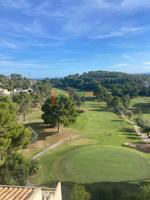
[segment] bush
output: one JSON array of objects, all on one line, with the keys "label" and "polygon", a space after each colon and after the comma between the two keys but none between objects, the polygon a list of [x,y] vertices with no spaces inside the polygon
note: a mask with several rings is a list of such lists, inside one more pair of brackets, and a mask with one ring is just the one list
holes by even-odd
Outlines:
[{"label": "bush", "polygon": [[91,197],[90,193],[87,191],[86,190],[84,186],[82,185],[75,185],[72,190],[70,196],[70,200],[89,200]]}]

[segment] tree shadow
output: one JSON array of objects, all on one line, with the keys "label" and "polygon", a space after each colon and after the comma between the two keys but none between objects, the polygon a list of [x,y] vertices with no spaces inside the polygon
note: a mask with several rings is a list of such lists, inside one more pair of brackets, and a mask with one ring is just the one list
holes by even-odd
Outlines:
[{"label": "tree shadow", "polygon": [[140,139],[140,137],[135,135],[136,136],[133,135],[131,136],[127,136],[128,139]]},{"label": "tree shadow", "polygon": [[126,138],[131,139],[136,139],[136,140],[141,138],[135,133],[135,131],[131,128],[123,128],[119,130],[123,133],[122,134],[126,136]]},{"label": "tree shadow", "polygon": [[[83,184],[83,183],[78,182],[77,184],[79,184],[84,185],[91,195],[91,200],[121,200],[119,199],[128,200],[133,200],[133,196],[134,197],[140,192],[140,188],[144,186],[150,184],[150,183],[149,179],[138,180],[134,179],[136,180],[110,182],[106,182],[88,183]],[[72,182],[63,182],[62,180],[62,193],[63,199],[68,200],[70,200],[70,192],[76,183]],[[57,183],[57,181],[50,181],[52,182],[47,182],[45,183],[41,186],[56,187]]]},{"label": "tree shadow", "polygon": [[94,105],[96,104],[92,105],[94,104],[90,104],[87,106],[91,107],[90,111],[103,112],[107,112],[106,108],[104,107],[100,107],[100,105]]},{"label": "tree shadow", "polygon": [[111,120],[113,122],[125,122],[121,119],[113,120],[115,119]]},{"label": "tree shadow", "polygon": [[125,128],[125,127],[120,130],[123,132],[124,132],[124,134],[128,135],[135,134],[136,135],[135,131],[133,130],[135,129],[129,128]]},{"label": "tree shadow", "polygon": [[144,114],[149,114],[150,112],[150,103],[137,103],[133,105],[133,108],[140,108]]},{"label": "tree shadow", "polygon": [[97,98],[93,96],[87,96],[83,98],[86,100],[84,101],[89,101],[94,100]]},{"label": "tree shadow", "polygon": [[38,135],[37,140],[47,140],[45,139],[49,136],[52,136],[56,134],[57,133],[58,133],[54,128],[50,128],[50,127],[41,122],[34,122],[26,124],[26,127],[33,129],[33,132],[34,130],[37,134]]},{"label": "tree shadow", "polygon": [[107,112],[106,109],[102,108],[93,108],[91,109],[90,110],[90,111],[103,112]]}]

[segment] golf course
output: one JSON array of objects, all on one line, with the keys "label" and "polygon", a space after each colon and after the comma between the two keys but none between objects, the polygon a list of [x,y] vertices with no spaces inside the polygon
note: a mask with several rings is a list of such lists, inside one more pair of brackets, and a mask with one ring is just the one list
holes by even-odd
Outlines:
[{"label": "golf course", "polygon": [[[53,149],[48,151],[38,158],[40,167],[38,172],[30,178],[31,182],[40,185],[49,185],[55,181],[60,180],[65,183],[65,182],[89,184],[104,182],[120,182],[124,183],[131,182],[135,182],[139,185],[141,181],[148,181],[150,178],[150,157],[149,155],[133,149],[123,146],[124,143],[129,142],[136,143],[142,141],[137,135],[132,125],[127,122],[119,116],[106,110],[106,104],[103,102],[99,102],[96,100],[91,101],[87,101],[82,105],[83,113],[79,115],[76,122],[68,128],[61,127],[61,131],[60,136],[56,132],[53,136],[53,141],[49,142],[51,143],[55,142],[55,137],[63,137],[67,137],[63,144]],[[35,122],[42,123],[40,116],[40,112],[34,111],[28,117]],[[140,99],[134,99],[131,103],[132,108],[135,104],[140,103]],[[71,135],[73,139],[69,140],[67,135]],[[147,114],[147,119],[149,119],[148,112]],[[44,139],[49,141],[48,137]],[[59,93],[63,93],[59,89]],[[42,134],[48,134],[43,132]]]},{"label": "golf course", "polygon": [[137,180],[150,178],[149,165],[148,161],[144,158],[141,154],[134,151],[125,149],[121,147],[107,146],[87,146],[89,147],[80,148],[77,150],[72,151],[59,161],[55,164],[55,173],[58,177],[60,179],[64,181],[68,181],[84,183],[94,183],[102,181],[102,182],[117,181],[133,181]]}]

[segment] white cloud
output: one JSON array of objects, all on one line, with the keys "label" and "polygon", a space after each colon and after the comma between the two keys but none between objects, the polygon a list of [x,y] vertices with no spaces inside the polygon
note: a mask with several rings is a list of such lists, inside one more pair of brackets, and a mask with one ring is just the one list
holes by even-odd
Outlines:
[{"label": "white cloud", "polygon": [[122,59],[123,58],[127,60],[132,60],[132,57],[127,53],[126,53],[122,55]]},{"label": "white cloud", "polygon": [[122,8],[129,9],[137,9],[146,8],[150,7],[150,1],[148,0],[124,0],[121,5]]},{"label": "white cloud", "polygon": [[91,37],[94,39],[103,39],[108,38],[119,37],[123,36],[127,34],[133,34],[141,32],[143,29],[142,27],[124,27],[120,28],[118,31],[110,32],[105,34],[101,34]]},{"label": "white cloud", "polygon": [[31,6],[28,1],[24,0],[2,0],[0,1],[0,5],[1,5],[5,7],[14,8],[18,9],[29,8]]},{"label": "white cloud", "polygon": [[0,47],[2,47],[10,49],[20,49],[21,47],[21,46],[16,44],[12,42],[6,41],[0,41]]},{"label": "white cloud", "polygon": [[[66,0],[68,1],[61,1],[57,4],[51,1],[47,0],[39,2],[36,4],[32,2],[25,0],[0,0],[0,4],[9,6],[15,8],[17,5],[21,10],[21,12],[31,18],[31,20],[23,23],[16,22],[12,21],[6,22],[1,20],[0,26],[2,30],[6,32],[5,27],[13,31],[8,33],[10,36],[15,34],[19,37],[28,37],[45,38],[53,40],[61,40],[65,41],[69,39],[80,37],[97,39],[101,39],[115,37],[119,37],[123,36],[127,34],[133,34],[138,33],[142,31],[141,27],[135,26],[131,23],[127,23],[124,27],[124,23],[121,22],[118,17],[118,13],[121,13],[121,9],[126,8],[129,3],[129,0],[120,1],[116,0],[112,1],[106,0],[82,0],[77,2]],[[116,10],[113,14],[109,12]],[[141,1],[146,3],[146,0]],[[114,23],[118,25],[115,27]],[[130,0],[132,2],[136,0]],[[56,27],[56,29],[53,33],[53,31]],[[107,11],[104,10],[107,9]]]},{"label": "white cloud", "polygon": [[149,65],[150,67],[150,61],[147,61],[142,64],[144,65]]},{"label": "white cloud", "polygon": [[128,9],[131,10],[132,8],[132,12],[136,11],[138,9],[146,8],[150,7],[150,1],[148,0],[89,0],[85,1],[88,2],[91,7],[95,7],[99,9],[103,9],[116,10],[120,11],[124,10],[128,11]]},{"label": "white cloud", "polygon": [[150,73],[150,67],[148,66],[144,66],[144,65],[140,63],[141,64],[133,63],[118,63],[120,64],[115,64],[111,67],[109,68],[114,71],[118,71],[130,73]]}]

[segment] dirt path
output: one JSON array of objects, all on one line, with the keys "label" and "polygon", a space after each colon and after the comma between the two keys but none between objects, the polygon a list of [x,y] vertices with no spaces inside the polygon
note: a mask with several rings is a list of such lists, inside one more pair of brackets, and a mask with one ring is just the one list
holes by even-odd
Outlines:
[{"label": "dirt path", "polygon": [[[40,152],[33,156],[32,159],[33,160],[37,159],[45,154],[50,150],[54,149],[60,146],[64,143],[68,141],[69,143],[69,141],[73,141],[75,139],[79,137],[80,136],[75,135],[75,136],[70,135],[72,136],[67,136],[66,138],[62,139],[59,141],[55,143],[50,145],[44,149]],[[28,180],[27,181],[26,186],[30,186],[31,187],[36,186]]]},{"label": "dirt path", "polygon": [[139,137],[145,142],[150,142],[150,138],[148,138],[146,134],[142,133],[141,132],[139,127],[133,122],[123,115],[122,118],[130,124],[131,124]]},{"label": "dirt path", "polygon": [[54,149],[60,146],[66,142],[70,142],[78,138],[80,136],[78,135],[74,135],[66,132],[66,131],[65,129],[65,134],[63,133],[62,135],[64,136],[58,140],[58,141],[54,143],[49,145],[41,151],[33,156],[32,158],[33,160],[37,159],[45,154],[50,150]]},{"label": "dirt path", "polygon": [[42,156],[50,150],[55,148],[63,144],[66,140],[67,139],[63,139],[59,141],[51,145],[50,145],[44,149],[40,152],[33,156],[32,159],[34,160]]},{"label": "dirt path", "polygon": [[[33,160],[37,159],[45,154],[50,150],[55,148],[63,144],[66,140],[67,139],[63,139],[59,141],[51,145],[50,145],[44,149],[40,152],[33,156],[32,159]],[[27,180],[26,185],[27,186],[31,187],[36,186],[29,180]]]}]

